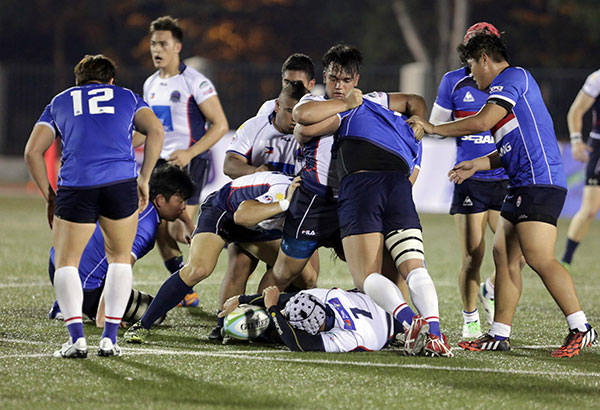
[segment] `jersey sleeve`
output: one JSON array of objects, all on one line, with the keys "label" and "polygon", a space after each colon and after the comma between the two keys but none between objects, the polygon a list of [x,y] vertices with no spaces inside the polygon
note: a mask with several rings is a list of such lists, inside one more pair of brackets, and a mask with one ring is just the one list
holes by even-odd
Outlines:
[{"label": "jersey sleeve", "polygon": [[43,112],[40,117],[36,123],[36,125],[39,124],[44,125],[50,128],[52,131],[55,137],[56,137],[56,127],[54,119],[51,112],[51,104],[48,104],[45,108]]},{"label": "jersey sleeve", "polygon": [[364,98],[371,101],[383,106],[389,109],[389,96],[387,93],[378,91],[374,91],[364,95],[363,98]]},{"label": "jersey sleeve", "polygon": [[194,81],[194,85],[193,94],[195,100],[198,105],[200,104],[209,98],[217,95],[216,89],[212,83],[208,78],[204,77],[200,77]]},{"label": "jersey sleeve", "polygon": [[274,111],[275,107],[275,103],[276,99],[272,99],[274,100],[268,100],[263,103],[259,109],[256,115],[257,116],[264,115],[268,115],[272,113]]},{"label": "jersey sleeve", "polygon": [[495,103],[505,108],[509,113],[515,105],[522,94],[523,95],[525,90],[524,87],[526,83],[526,73],[523,71],[514,69],[514,70],[507,69],[498,75],[492,82],[489,89],[489,96],[487,100],[488,102]]},{"label": "jersey sleeve", "polygon": [[268,313],[271,319],[274,323],[278,333],[282,341],[290,350],[303,352],[308,351],[326,351],[321,334],[312,335],[304,331],[298,329],[294,329],[285,319],[281,312],[277,307],[273,306],[268,309]]},{"label": "jersey sleeve", "polygon": [[454,86],[452,83],[452,78],[451,73],[446,73],[442,78],[439,85],[438,89],[438,93],[434,104],[436,104],[440,107],[451,112],[453,108],[452,95],[452,90]]},{"label": "jersey sleeve", "polygon": [[143,98],[141,97],[136,93],[134,93],[134,94],[136,101],[136,106],[135,111],[136,113],[141,109],[147,108],[150,109],[149,105],[145,102]]},{"label": "jersey sleeve", "polygon": [[582,88],[583,92],[589,96],[595,99],[600,95],[600,70],[598,70],[588,76]]},{"label": "jersey sleeve", "polygon": [[250,160],[252,148],[254,141],[256,135],[251,135],[253,134],[251,130],[253,128],[250,120],[245,121],[236,131],[226,152],[233,152],[242,156]]},{"label": "jersey sleeve", "polygon": [[278,202],[285,199],[286,191],[292,180],[293,179],[289,178],[290,183],[278,183],[271,185],[268,191],[262,195],[256,198],[256,200],[262,203],[269,203]]}]

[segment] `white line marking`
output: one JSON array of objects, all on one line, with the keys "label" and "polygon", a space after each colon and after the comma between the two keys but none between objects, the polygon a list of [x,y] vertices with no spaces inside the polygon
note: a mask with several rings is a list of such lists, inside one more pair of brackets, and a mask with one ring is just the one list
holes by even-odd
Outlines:
[{"label": "white line marking", "polygon": [[[225,352],[203,351],[180,351],[159,349],[133,348],[123,348],[123,353],[130,356],[147,355],[180,355],[251,360],[268,361],[274,361],[305,364],[350,365],[350,366],[395,368],[442,371],[456,371],[480,373],[492,373],[542,376],[593,377],[600,377],[600,372],[583,372],[551,371],[485,368],[475,368],[444,366],[418,364],[382,363],[315,359],[300,359],[285,357],[273,357],[268,355],[275,353],[292,353],[284,350],[229,351]],[[19,358],[29,358],[50,357],[52,354],[35,354],[1,355],[0,359]],[[0,339],[3,342],[22,342],[14,339]],[[30,342],[30,344],[47,344],[40,342]],[[256,354],[266,354],[266,356],[256,356]]]}]

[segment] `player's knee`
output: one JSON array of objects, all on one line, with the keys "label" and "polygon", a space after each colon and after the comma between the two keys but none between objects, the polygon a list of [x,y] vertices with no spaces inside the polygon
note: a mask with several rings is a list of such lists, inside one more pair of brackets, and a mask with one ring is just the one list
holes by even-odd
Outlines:
[{"label": "player's knee", "polygon": [[424,260],[424,248],[423,244],[422,233],[420,229],[405,229],[401,230],[394,230],[385,235],[385,245],[394,260],[396,266],[398,267],[405,262],[412,259]]},{"label": "player's knee", "polygon": [[212,271],[211,271],[202,264],[191,262],[180,270],[180,275],[183,281],[190,286],[193,286],[206,278],[211,275]]}]

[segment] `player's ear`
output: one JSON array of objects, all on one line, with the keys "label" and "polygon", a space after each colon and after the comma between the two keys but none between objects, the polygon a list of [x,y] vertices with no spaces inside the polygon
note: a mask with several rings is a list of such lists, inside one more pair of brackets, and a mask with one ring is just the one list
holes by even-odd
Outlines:
[{"label": "player's ear", "polygon": [[310,91],[312,90],[316,83],[316,81],[317,80],[313,79],[309,81],[307,85],[307,89]]},{"label": "player's ear", "polygon": [[279,111],[280,107],[279,103],[279,99],[278,97],[275,101],[275,106],[274,111],[277,113]]},{"label": "player's ear", "polygon": [[182,50],[182,43],[180,41],[176,41],[175,47],[175,51],[178,53]]}]

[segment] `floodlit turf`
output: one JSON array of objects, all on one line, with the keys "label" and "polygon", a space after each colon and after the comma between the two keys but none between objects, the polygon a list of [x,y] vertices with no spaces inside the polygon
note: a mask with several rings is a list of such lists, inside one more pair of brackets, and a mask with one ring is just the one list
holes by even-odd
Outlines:
[{"label": "floodlit turf", "polygon": [[[68,339],[63,322],[48,321],[46,316],[54,298],[47,274],[47,258],[50,240],[43,202],[39,198],[0,196],[0,405],[1,409],[18,408],[184,408],[261,409],[284,408],[535,408],[590,408],[598,406],[600,387],[600,347],[587,349],[573,359],[550,358],[552,348],[561,344],[568,331],[563,317],[537,276],[529,269],[524,270],[524,291],[513,328],[513,351],[506,353],[463,352],[456,346],[460,339],[462,322],[456,276],[460,260],[453,220],[448,215],[426,215],[422,217],[428,267],[435,281],[440,301],[441,325],[456,353],[453,359],[406,357],[393,350],[371,353],[339,354],[295,353],[265,345],[239,343],[224,345],[210,343],[206,337],[214,324],[218,291],[226,260],[223,254],[214,275],[195,287],[201,300],[200,308],[177,308],[169,314],[164,324],[154,330],[148,344],[133,346],[121,343],[125,354],[118,358],[101,358],[94,355],[102,332],[88,321],[84,326],[91,353],[86,360],[55,359],[50,354]],[[600,306],[597,301],[600,284],[600,269],[595,257],[600,247],[600,225],[597,221],[576,255],[572,268],[580,299],[590,321],[600,329]],[[157,252],[153,251],[134,267],[134,287],[154,293],[167,275]],[[325,250],[321,255],[320,287],[353,287],[343,262],[333,260]],[[560,220],[557,254],[561,253],[568,221]],[[490,256],[491,237],[488,237],[488,251],[483,270],[486,274],[493,269]],[[248,291],[255,290],[258,280],[252,277]],[[265,271],[261,265],[256,273]]]}]

